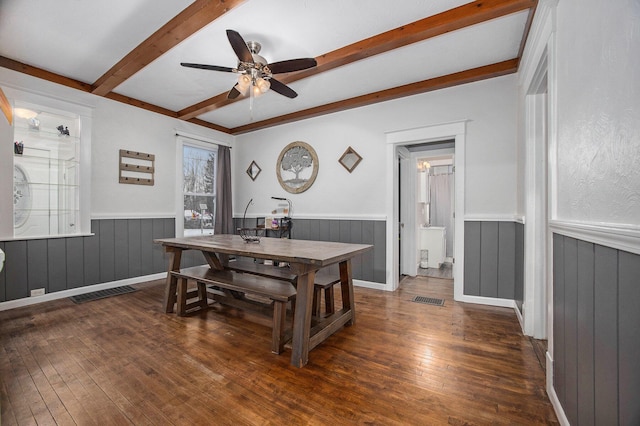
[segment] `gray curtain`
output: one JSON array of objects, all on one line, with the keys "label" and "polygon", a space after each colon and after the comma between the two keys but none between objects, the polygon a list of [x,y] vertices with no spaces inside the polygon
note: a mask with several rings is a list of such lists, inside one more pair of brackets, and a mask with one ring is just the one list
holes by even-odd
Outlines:
[{"label": "gray curtain", "polygon": [[445,227],[446,229],[446,257],[452,257],[453,253],[453,234],[452,191],[452,187],[451,183],[453,174],[448,173],[438,174],[430,176],[431,225]]},{"label": "gray curtain", "polygon": [[233,234],[235,231],[233,224],[232,204],[231,183],[231,171],[230,148],[226,146],[218,146],[217,165],[216,188],[216,208],[215,217],[214,234]]}]

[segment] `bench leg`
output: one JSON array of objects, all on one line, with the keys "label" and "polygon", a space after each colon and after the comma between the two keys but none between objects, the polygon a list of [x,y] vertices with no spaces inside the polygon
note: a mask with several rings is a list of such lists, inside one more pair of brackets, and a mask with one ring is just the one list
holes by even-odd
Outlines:
[{"label": "bench leg", "polygon": [[198,298],[199,302],[200,300],[200,305],[202,309],[207,309],[208,307],[208,301],[207,288],[205,283],[203,282],[198,282],[197,284]]},{"label": "bench leg", "polygon": [[334,301],[334,287],[332,284],[331,286],[325,289],[325,310],[327,315],[333,314],[335,312]]},{"label": "bench leg", "polygon": [[321,304],[322,288],[315,286],[314,287],[313,303],[312,308],[312,315],[318,317],[320,316]]},{"label": "bench leg", "polygon": [[272,345],[271,349],[273,353],[280,354],[284,349],[284,335],[286,315],[286,302],[274,301],[273,304],[273,316],[272,339]]},{"label": "bench leg", "polygon": [[184,316],[186,312],[187,288],[187,279],[183,278],[179,278],[177,281],[177,316]]}]

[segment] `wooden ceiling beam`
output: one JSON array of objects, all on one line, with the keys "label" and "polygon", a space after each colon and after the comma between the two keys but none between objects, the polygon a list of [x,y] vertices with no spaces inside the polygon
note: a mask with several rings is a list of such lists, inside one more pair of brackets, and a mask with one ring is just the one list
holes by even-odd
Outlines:
[{"label": "wooden ceiling beam", "polygon": [[450,87],[505,75],[517,72],[519,61],[518,57],[509,60],[430,79],[404,85],[352,98],[327,104],[253,123],[231,129],[231,134],[236,135],[319,116],[387,101],[395,99]]},{"label": "wooden ceiling beam", "polygon": [[40,68],[25,64],[21,62],[10,59],[0,55],[0,66],[9,69],[38,78],[42,79],[65,86],[85,92],[91,92],[91,85],[66,77],[60,75]]},{"label": "wooden ceiling beam", "polygon": [[[278,77],[278,80],[286,84],[319,74],[323,72],[405,46],[463,28],[528,9],[535,9],[538,0],[478,0],[414,22],[368,38],[325,54],[315,58],[318,64],[316,67]],[[182,119],[189,119],[225,106],[242,99],[238,98],[234,101],[227,100],[225,92],[178,111],[178,116]]]},{"label": "wooden ceiling beam", "polygon": [[169,50],[177,45],[196,32],[246,0],[197,0],[163,26],[129,53],[96,81],[92,86],[92,93],[101,96],[105,96],[119,85]]}]

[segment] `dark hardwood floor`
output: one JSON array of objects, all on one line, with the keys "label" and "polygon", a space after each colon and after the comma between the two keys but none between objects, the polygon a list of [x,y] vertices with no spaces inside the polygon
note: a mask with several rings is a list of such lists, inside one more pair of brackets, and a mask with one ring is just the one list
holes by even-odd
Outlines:
[{"label": "dark hardwood floor", "polygon": [[[66,299],[0,312],[0,396],[2,425],[56,424],[65,425],[271,425],[322,425],[337,424],[416,425],[557,424],[556,418],[545,391],[545,378],[530,339],[522,335],[515,314],[509,309],[454,303],[452,281],[420,277],[403,279],[400,289],[394,293],[356,287],[357,324],[340,331],[310,353],[310,363],[302,370],[289,365],[290,350],[280,355],[271,354],[269,320],[228,308],[218,309],[187,317],[161,313],[163,283],[158,281],[137,285],[137,292],[77,305]],[[411,302],[415,295],[446,299],[443,307]]]}]

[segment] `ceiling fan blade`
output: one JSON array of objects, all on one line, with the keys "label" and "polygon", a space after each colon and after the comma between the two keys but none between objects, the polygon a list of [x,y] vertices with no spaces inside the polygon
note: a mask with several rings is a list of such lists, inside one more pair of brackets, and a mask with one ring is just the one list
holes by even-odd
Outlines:
[{"label": "ceiling fan blade", "polygon": [[268,63],[268,67],[273,74],[284,73],[303,70],[317,66],[317,61],[313,58],[301,58],[299,59],[295,59],[277,62],[269,64]]},{"label": "ceiling fan blade", "polygon": [[227,95],[227,99],[236,99],[241,93],[241,92],[237,90],[235,85],[234,85]]},{"label": "ceiling fan blade", "polygon": [[233,68],[214,65],[199,64],[191,63],[181,63],[182,66],[187,67],[208,70],[226,72],[234,72]]},{"label": "ceiling fan blade", "polygon": [[226,30],[228,39],[231,45],[239,60],[242,62],[254,63],[253,57],[246,43],[242,37],[239,33],[233,30]]},{"label": "ceiling fan blade", "polygon": [[270,84],[270,88],[276,92],[289,98],[294,98],[298,96],[296,92],[289,87],[274,78],[269,79]]}]

